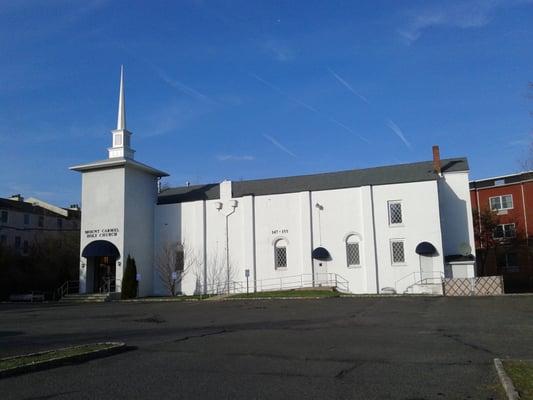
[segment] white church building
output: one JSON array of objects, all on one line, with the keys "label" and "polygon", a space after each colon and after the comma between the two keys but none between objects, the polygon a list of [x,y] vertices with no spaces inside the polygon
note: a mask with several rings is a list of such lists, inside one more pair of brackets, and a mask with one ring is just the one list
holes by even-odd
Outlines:
[{"label": "white church building", "polygon": [[274,290],[310,286],[335,286],[340,290],[353,293],[413,293],[427,291],[439,292],[442,277],[474,277],[474,259],[472,253],[474,239],[469,189],[469,170],[466,158],[440,159],[438,147],[433,147],[433,159],[429,161],[311,175],[193,185],[160,190],[159,180],[168,174],[135,160],[131,142],[131,132],[126,129],[123,72],[121,74],[117,128],[112,131],[112,142],[107,159],[70,167],[82,174],[82,200],[80,278],[80,292],[120,291],[122,276],[128,254],[136,259],[139,296],[168,295],[168,249],[174,249],[180,256],[170,262],[179,266],[169,279],[177,281],[177,291],[184,294]]}]

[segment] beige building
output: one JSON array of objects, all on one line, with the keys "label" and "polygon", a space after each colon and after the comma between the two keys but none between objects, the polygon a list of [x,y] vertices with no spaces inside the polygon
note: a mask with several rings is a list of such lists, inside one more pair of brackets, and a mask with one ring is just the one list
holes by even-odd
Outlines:
[{"label": "beige building", "polygon": [[33,197],[26,199],[19,195],[16,195],[9,198],[0,198],[0,245],[10,248],[21,254],[27,254],[31,245],[37,241],[46,237],[57,237],[62,234],[68,232],[79,232],[81,213],[77,207],[65,208],[58,207]]}]

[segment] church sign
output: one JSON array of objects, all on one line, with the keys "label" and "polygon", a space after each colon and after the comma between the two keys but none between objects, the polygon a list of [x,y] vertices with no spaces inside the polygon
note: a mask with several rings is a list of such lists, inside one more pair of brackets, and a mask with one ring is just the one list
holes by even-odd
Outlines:
[{"label": "church sign", "polygon": [[100,238],[115,237],[118,235],[119,229],[117,228],[102,228],[104,229],[99,229],[85,230],[84,232],[86,236],[86,238]]}]

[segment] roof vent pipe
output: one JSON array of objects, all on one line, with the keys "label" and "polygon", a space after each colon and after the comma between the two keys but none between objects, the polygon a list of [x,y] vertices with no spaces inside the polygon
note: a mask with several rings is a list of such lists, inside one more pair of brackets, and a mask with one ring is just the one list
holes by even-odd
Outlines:
[{"label": "roof vent pipe", "polygon": [[438,174],[440,176],[442,176],[441,167],[440,150],[438,145],[434,145],[432,148],[433,154],[433,162],[434,172]]}]

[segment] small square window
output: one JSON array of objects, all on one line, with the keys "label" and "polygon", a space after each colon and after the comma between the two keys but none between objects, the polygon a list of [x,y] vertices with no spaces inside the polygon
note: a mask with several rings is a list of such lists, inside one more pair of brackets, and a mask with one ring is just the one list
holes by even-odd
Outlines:
[{"label": "small square window", "polygon": [[403,220],[402,211],[402,203],[398,201],[390,201],[389,203],[388,201],[389,211],[389,224],[392,225],[397,225],[402,224]]},{"label": "small square window", "polygon": [[405,259],[404,242],[399,240],[396,240],[391,242],[391,247],[392,263],[395,264],[403,264],[405,261]]}]

